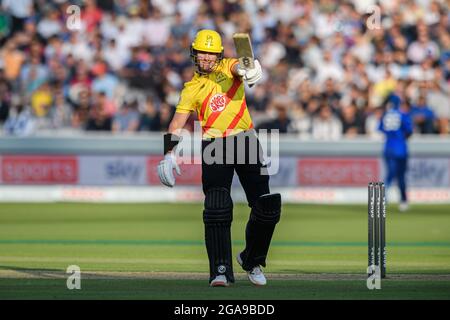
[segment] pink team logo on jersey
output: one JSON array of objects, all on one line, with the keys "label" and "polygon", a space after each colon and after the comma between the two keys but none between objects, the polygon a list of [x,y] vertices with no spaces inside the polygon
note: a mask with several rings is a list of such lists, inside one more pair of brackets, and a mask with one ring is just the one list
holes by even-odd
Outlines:
[{"label": "pink team logo on jersey", "polygon": [[225,94],[221,93],[217,93],[210,99],[209,108],[214,112],[220,112],[224,110],[227,104],[228,100],[227,96]]}]

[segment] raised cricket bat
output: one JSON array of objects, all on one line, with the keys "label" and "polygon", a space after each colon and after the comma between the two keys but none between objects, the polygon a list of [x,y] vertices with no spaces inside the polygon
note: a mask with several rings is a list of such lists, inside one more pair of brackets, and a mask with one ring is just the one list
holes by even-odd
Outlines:
[{"label": "raised cricket bat", "polygon": [[250,69],[254,68],[254,57],[250,37],[248,33],[235,33],[233,36],[233,40],[235,45],[236,51],[239,61],[240,66],[246,69]]}]

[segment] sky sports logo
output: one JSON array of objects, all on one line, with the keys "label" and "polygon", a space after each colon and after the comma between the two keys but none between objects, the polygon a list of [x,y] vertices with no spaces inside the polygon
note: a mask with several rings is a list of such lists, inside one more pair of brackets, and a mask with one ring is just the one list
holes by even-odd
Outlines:
[{"label": "sky sports logo", "polygon": [[123,179],[127,181],[133,182],[134,181],[138,181],[144,169],[141,165],[119,159],[113,161],[105,163],[105,169],[107,178],[112,180],[117,179]]}]

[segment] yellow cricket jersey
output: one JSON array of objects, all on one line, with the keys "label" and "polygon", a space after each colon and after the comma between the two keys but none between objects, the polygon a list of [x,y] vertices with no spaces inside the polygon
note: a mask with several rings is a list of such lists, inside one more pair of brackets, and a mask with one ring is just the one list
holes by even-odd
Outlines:
[{"label": "yellow cricket jersey", "polygon": [[251,117],[246,104],[243,80],[239,77],[234,77],[230,70],[239,60],[231,58],[224,58],[215,71],[206,75],[202,75],[195,73],[191,81],[187,82],[182,90],[180,100],[176,108],[176,112],[183,113],[188,113],[196,111],[203,130],[203,138],[212,138],[223,137],[238,133],[253,128]]}]

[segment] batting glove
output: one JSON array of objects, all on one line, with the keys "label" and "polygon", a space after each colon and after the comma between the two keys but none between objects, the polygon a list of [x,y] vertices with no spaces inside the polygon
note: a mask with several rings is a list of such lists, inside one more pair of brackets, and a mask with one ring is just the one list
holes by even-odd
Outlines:
[{"label": "batting glove", "polygon": [[175,184],[175,177],[173,172],[174,168],[177,174],[177,175],[181,175],[181,172],[179,167],[176,161],[176,156],[172,153],[167,153],[165,156],[164,160],[161,160],[158,166],[158,175],[160,179],[161,183],[169,187],[173,187]]},{"label": "batting glove", "polygon": [[243,68],[239,65],[237,69],[237,73],[246,81],[248,85],[253,85],[257,82],[262,78],[262,69],[260,64],[258,60],[256,58],[254,61],[254,68],[252,69],[245,69]]}]

